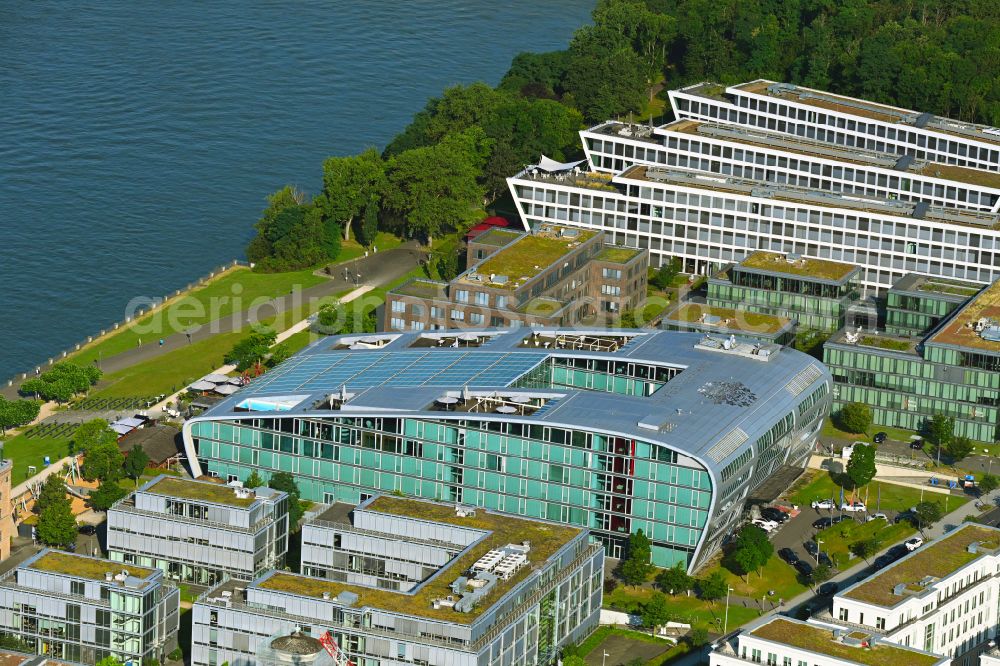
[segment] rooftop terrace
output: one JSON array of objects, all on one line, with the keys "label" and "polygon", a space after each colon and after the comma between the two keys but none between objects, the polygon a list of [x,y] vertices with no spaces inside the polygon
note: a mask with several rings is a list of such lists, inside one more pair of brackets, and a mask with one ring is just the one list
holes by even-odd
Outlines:
[{"label": "rooftop terrace", "polygon": [[982,289],[982,285],[956,280],[926,276],[915,273],[910,273],[899,279],[892,287],[890,291],[897,292],[908,292],[920,295],[937,294],[943,296],[948,300],[955,302],[973,297]]},{"label": "rooftop terrace", "polygon": [[983,338],[977,328],[981,329],[993,325],[1000,325],[1000,280],[987,287],[960,309],[942,326],[931,337],[927,342],[969,348],[993,352],[1000,352],[1000,342]]},{"label": "rooftop terrace", "polygon": [[685,303],[679,308],[665,315],[664,321],[672,321],[688,323],[697,323],[709,326],[716,326],[720,329],[742,331],[750,333],[776,333],[791,324],[791,320],[775,316],[712,306],[699,303]]},{"label": "rooftop terrace", "polygon": [[747,268],[785,274],[800,277],[811,277],[840,282],[859,270],[857,266],[850,264],[821,259],[792,256],[762,251],[757,251],[750,255],[739,264]]},{"label": "rooftop terrace", "polygon": [[778,617],[752,630],[751,635],[778,643],[844,660],[872,666],[930,666],[943,660],[940,657],[904,647],[879,642],[873,647],[863,647],[846,643],[835,638],[833,630],[789,619]]},{"label": "rooftop terrace", "polygon": [[927,586],[926,581],[945,577],[981,556],[982,552],[969,552],[970,544],[977,543],[990,550],[1000,547],[1000,530],[985,527],[969,523],[909,554],[892,565],[875,573],[860,583],[842,593],[844,597],[887,608],[891,608],[907,597],[895,593],[896,586],[903,584],[908,593],[921,593]]},{"label": "rooftop terrace", "polygon": [[[352,592],[358,595],[357,607],[371,607],[387,611],[465,624],[469,624],[505,594],[580,533],[579,529],[497,514],[476,508],[474,516],[458,517],[453,506],[380,495],[367,506],[366,510],[490,531],[490,535],[469,547],[465,552],[452,560],[411,594],[352,585],[277,571],[259,582],[259,587],[309,597],[321,597],[325,591],[334,599],[342,592]],[[528,540],[531,548],[528,554],[530,565],[522,568],[508,580],[498,580],[495,591],[468,613],[458,612],[451,608],[433,608],[431,601],[453,595],[451,584],[491,549]]]},{"label": "rooftop terrace", "polygon": [[499,247],[509,244],[518,238],[523,232],[502,228],[493,228],[475,237],[471,242]]},{"label": "rooftop terrace", "polygon": [[475,267],[475,272],[483,276],[505,276],[509,279],[501,285],[495,282],[490,284],[513,290],[525,284],[584,242],[594,237],[595,232],[568,228],[556,227],[547,232],[541,231],[525,236],[489,257]]},{"label": "rooftop terrace", "polygon": [[256,497],[252,491],[247,490],[242,496],[238,496],[235,488],[220,484],[175,478],[165,476],[151,486],[145,488],[146,492],[187,500],[207,502],[244,508],[254,503]]},{"label": "rooftop terrace", "polygon": [[134,577],[141,579],[147,578],[154,573],[152,569],[69,553],[57,551],[48,551],[30,564],[29,568],[41,571],[86,578],[93,580],[104,581],[107,573],[117,574],[124,570]]},{"label": "rooftop terrace", "polygon": [[431,299],[442,299],[446,298],[447,283],[421,279],[414,279],[392,289],[391,293]]}]

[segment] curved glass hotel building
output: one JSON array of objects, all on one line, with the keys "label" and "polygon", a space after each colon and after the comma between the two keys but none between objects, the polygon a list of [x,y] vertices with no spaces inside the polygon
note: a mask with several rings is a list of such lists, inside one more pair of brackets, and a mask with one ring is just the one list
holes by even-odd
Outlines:
[{"label": "curved glass hotel building", "polygon": [[652,539],[654,564],[665,566],[683,563],[693,570],[711,555],[742,514],[747,500],[803,469],[831,400],[831,378],[825,367],[807,355],[775,345],[668,331],[642,330],[591,331],[523,328],[508,330],[452,331],[343,336],[321,340],[184,426],[185,447],[195,473],[243,480],[255,469],[264,477],[281,470],[294,474],[304,499],[325,503],[362,501],[375,494],[401,494],[589,528],[614,558],[620,556],[628,535],[641,529]]}]

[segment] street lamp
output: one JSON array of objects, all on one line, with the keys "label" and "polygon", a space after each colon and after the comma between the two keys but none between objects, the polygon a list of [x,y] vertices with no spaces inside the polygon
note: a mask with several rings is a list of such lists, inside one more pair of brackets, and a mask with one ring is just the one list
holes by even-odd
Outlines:
[{"label": "street lamp", "polygon": [[726,604],[725,608],[724,623],[724,628],[723,635],[728,634],[728,611],[729,607],[730,593],[735,589],[727,585]]},{"label": "street lamp", "polygon": [[817,546],[816,559],[817,567],[819,564],[819,556],[821,552],[821,545],[825,542],[819,538],[815,538],[815,539]]},{"label": "street lamp", "polygon": [[602,666],[606,666],[606,659],[608,655],[610,654],[605,651],[607,650],[602,650],[603,654],[602,655]]}]

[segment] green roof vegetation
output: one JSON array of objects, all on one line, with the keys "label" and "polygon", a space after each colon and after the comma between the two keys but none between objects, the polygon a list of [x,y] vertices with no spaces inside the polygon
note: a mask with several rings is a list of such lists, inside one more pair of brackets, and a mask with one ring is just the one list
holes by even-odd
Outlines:
[{"label": "green roof vegetation", "polygon": [[970,184],[996,188],[1000,188],[1000,174],[993,172],[934,162],[929,162],[919,171],[922,175],[939,178]]},{"label": "green roof vegetation", "polygon": [[913,349],[914,343],[908,341],[878,336],[862,336],[859,340],[859,344],[865,346],[876,347],[888,350],[897,351],[909,351]]},{"label": "green roof vegetation", "polygon": [[[547,560],[581,531],[575,528],[501,515],[477,509],[474,516],[457,517],[454,507],[397,497],[378,496],[367,509],[390,514],[490,531],[490,535],[475,544],[464,554],[452,560],[433,579],[413,594],[364,587],[276,571],[259,585],[264,588],[310,597],[321,597],[325,591],[333,598],[345,591],[357,593],[359,599],[356,605],[465,624],[469,624],[493,603],[527,576],[535,566]],[[432,600],[454,595],[450,588],[451,583],[491,549],[528,540],[531,546],[528,557],[530,563],[509,579],[498,581],[495,591],[469,613],[460,613],[451,608],[433,609]]]},{"label": "green roof vegetation", "polygon": [[423,298],[445,298],[446,283],[427,280],[414,279],[392,290],[391,293],[406,295]]},{"label": "green roof vegetation", "polygon": [[698,303],[687,303],[664,317],[668,320],[695,323],[703,323],[702,316],[715,316],[721,319],[717,325],[720,329],[724,328],[741,331],[761,333],[776,333],[789,324],[790,320],[776,316],[705,305]]},{"label": "green roof vegetation", "polygon": [[564,307],[564,303],[554,299],[546,297],[539,297],[530,300],[518,308],[518,310],[527,314],[539,315],[540,316],[549,315]]},{"label": "green roof vegetation", "polygon": [[894,565],[877,572],[860,584],[844,593],[846,597],[888,608],[902,601],[905,597],[894,594],[894,588],[900,584],[905,584],[910,591],[921,591],[920,583],[926,576],[941,578],[980,557],[981,553],[970,553],[967,547],[974,542],[982,545],[983,549],[991,550],[1000,547],[1000,531],[969,523],[939,540],[924,546],[903,558]]},{"label": "green roof vegetation", "polygon": [[33,562],[29,568],[49,572],[82,577],[94,580],[105,580],[106,573],[117,574],[124,570],[136,578],[144,579],[150,576],[155,570],[128,564],[57,551],[49,551]]},{"label": "green roof vegetation", "polygon": [[802,258],[790,263],[783,254],[759,251],[752,254],[739,264],[748,268],[805,277],[810,277],[838,281],[845,278],[858,268],[854,265],[826,260],[810,258]]},{"label": "green roof vegetation", "polygon": [[501,228],[494,228],[480,234],[471,240],[473,243],[497,246],[502,246],[510,243],[523,233],[517,231]]},{"label": "green roof vegetation", "polygon": [[595,258],[596,260],[608,262],[625,264],[630,261],[642,252],[640,249],[611,246],[606,246]]},{"label": "green roof vegetation", "polygon": [[983,339],[973,328],[977,321],[982,318],[994,320],[1000,324],[1000,281],[996,281],[981,291],[978,295],[961,308],[928,342],[983,349],[989,351],[1000,352],[1000,343]]},{"label": "green roof vegetation", "polygon": [[554,234],[543,234],[529,235],[506,247],[485,260],[477,267],[476,272],[482,275],[506,275],[509,281],[503,286],[509,289],[514,289],[543,271],[569,252],[580,243],[588,240],[594,236],[596,232],[580,230],[574,237],[561,237]]},{"label": "green roof vegetation", "polygon": [[251,492],[245,497],[238,497],[234,488],[225,485],[208,482],[165,477],[146,490],[148,492],[187,500],[202,501],[240,507],[248,507],[256,500],[255,496]]},{"label": "green roof vegetation", "polygon": [[953,295],[971,297],[978,293],[981,287],[944,282],[939,280],[925,280],[918,286],[918,290]]},{"label": "green roof vegetation", "polygon": [[777,618],[751,631],[751,635],[782,644],[870,666],[931,666],[944,658],[899,646],[885,644],[880,642],[873,647],[860,647],[835,640],[833,630],[784,618]]}]

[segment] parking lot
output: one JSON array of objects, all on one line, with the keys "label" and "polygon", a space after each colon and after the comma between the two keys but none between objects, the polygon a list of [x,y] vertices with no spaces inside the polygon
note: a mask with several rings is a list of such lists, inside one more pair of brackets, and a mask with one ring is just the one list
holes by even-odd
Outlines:
[{"label": "parking lot", "polygon": [[[818,557],[808,551],[805,545],[808,542],[814,542],[814,537],[820,530],[813,526],[814,522],[822,518],[832,518],[844,515],[845,520],[852,520],[858,523],[863,523],[868,514],[861,512],[854,513],[844,512],[838,510],[816,509],[806,506],[801,508],[798,515],[789,519],[786,523],[773,534],[772,539],[776,552],[784,548],[789,548],[800,558],[815,565]],[[890,522],[894,521],[899,512],[891,510],[883,510]]]}]

